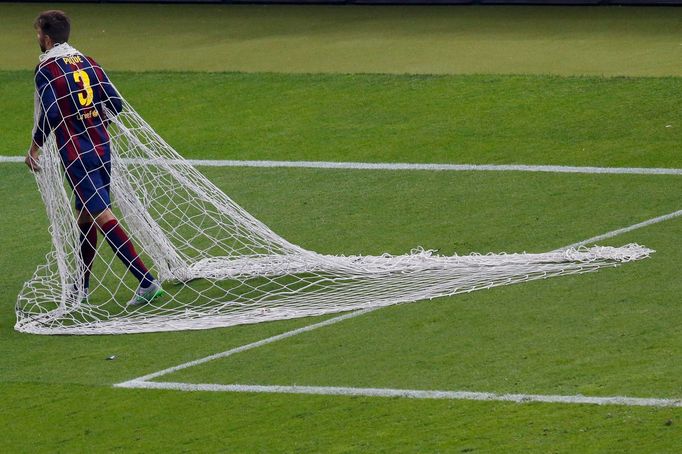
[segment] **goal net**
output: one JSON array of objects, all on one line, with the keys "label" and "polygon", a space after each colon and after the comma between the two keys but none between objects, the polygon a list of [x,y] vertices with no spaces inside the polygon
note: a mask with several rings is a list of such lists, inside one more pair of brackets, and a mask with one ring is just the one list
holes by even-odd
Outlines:
[{"label": "goal net", "polygon": [[127,305],[138,284],[100,236],[86,301],[72,290],[83,286],[84,265],[80,255],[79,230],[73,208],[73,192],[66,182],[54,134],[45,141],[36,180],[49,217],[52,249],[19,294],[16,306],[16,330],[41,334],[114,334],[211,328],[332,313],[411,302],[561,275],[584,273],[647,257],[653,250],[634,244],[618,247],[594,247],[535,253],[440,256],[430,250],[416,249],[404,255],[358,256],[323,255],[290,243],[245,211],[169,146],[124,99],[122,111],[117,115],[107,111],[112,159],[111,181],[112,209],[148,267],[162,284],[166,295],[143,306]]}]

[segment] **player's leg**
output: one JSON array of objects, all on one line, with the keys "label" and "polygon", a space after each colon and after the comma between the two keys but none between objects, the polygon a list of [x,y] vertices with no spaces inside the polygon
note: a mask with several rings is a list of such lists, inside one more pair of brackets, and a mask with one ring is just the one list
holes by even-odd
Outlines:
[{"label": "player's leg", "polygon": [[110,208],[111,204],[109,191],[110,183],[110,161],[101,161],[95,169],[86,169],[85,176],[74,183],[74,188],[78,198],[84,206],[84,211],[88,213],[104,236],[113,251],[140,283],[134,300],[138,299],[138,294],[142,295],[142,299],[139,303],[147,302],[162,294],[162,289],[137,252],[133,243]]},{"label": "player's leg", "polygon": [[132,299],[128,304],[133,305],[145,304],[164,294],[160,284],[146,266],[137,252],[132,241],[124,230],[111,210],[107,208],[95,217],[95,221],[105,237],[111,248],[128,269],[139,280],[139,285]]},{"label": "player's leg", "polygon": [[110,208],[110,186],[111,164],[109,159],[104,159],[96,170],[92,172],[92,180],[97,189],[89,207],[91,213],[96,213],[95,218],[97,224],[115,253],[123,262],[129,270],[138,280],[142,287],[149,287],[155,279],[143,262],[136,250],[132,241],[120,224]]},{"label": "player's leg", "polygon": [[63,162],[68,182],[74,191],[75,205],[75,209],[77,213],[77,223],[79,230],[79,254],[82,266],[82,275],[73,286],[71,290],[71,298],[81,303],[88,302],[90,278],[94,258],[96,254],[97,240],[97,229],[92,218],[85,207],[83,202],[85,193],[82,189],[82,183],[87,177],[87,171],[81,161],[77,160],[72,162]]},{"label": "player's leg", "polygon": [[83,267],[83,299],[87,300],[89,292],[91,269],[96,254],[97,244],[97,228],[92,217],[87,210],[81,206],[76,208],[79,210],[77,221],[79,229],[80,256]]},{"label": "player's leg", "polygon": [[119,259],[125,264],[128,269],[137,279],[143,287],[148,287],[155,279],[142,260],[137,252],[133,243],[110,209],[106,208],[97,214],[95,218],[97,225],[102,232],[110,246]]}]

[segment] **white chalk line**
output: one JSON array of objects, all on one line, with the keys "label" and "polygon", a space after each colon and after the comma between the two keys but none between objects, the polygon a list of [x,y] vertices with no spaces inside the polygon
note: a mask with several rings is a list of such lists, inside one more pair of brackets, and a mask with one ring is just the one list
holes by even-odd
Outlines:
[{"label": "white chalk line", "polygon": [[453,400],[493,401],[502,402],[527,403],[535,402],[546,403],[607,405],[657,407],[682,407],[682,399],[641,398],[621,396],[603,397],[576,395],[503,394],[482,392],[454,391],[443,391],[396,389],[317,386],[281,386],[245,385],[195,384],[168,382],[159,382],[137,381],[133,380],[115,386],[123,388],[157,389],[187,391],[292,394],[333,396],[376,397]]},{"label": "white chalk line", "polygon": [[558,250],[563,250],[571,248],[576,248],[580,246],[590,245],[602,240],[607,239],[629,232],[681,216],[682,216],[682,209],[665,215],[652,218],[648,220],[602,234],[593,237],[561,248]]},{"label": "white chalk line", "polygon": [[[617,396],[602,397],[578,395],[503,394],[487,392],[369,388],[314,386],[247,385],[196,384],[169,382],[154,382],[148,381],[168,374],[275,342],[368,313],[380,308],[368,308],[336,317],[212,355],[113,385],[120,388],[161,389],[184,391],[271,393],[346,396],[384,397],[398,397],[420,399],[438,399],[492,401],[526,403],[532,402],[547,403],[663,407],[682,407],[682,399],[648,398]],[[597,240],[614,237],[620,234],[678,217],[682,214],[682,209],[675,212],[619,229],[567,246],[562,249],[584,245]]]},{"label": "white chalk line", "polygon": [[[596,174],[629,174],[652,175],[682,175],[682,169],[668,168],[597,167],[564,166],[546,165],[487,165],[465,164],[389,163],[341,162],[313,161],[285,161],[263,160],[203,160],[189,159],[187,160],[167,160],[163,162],[176,164],[189,163],[195,166],[218,167],[249,167],[272,168],[305,168],[328,169],[357,170],[400,170],[423,171],[501,171],[567,173]],[[24,162],[25,157],[13,156],[0,156],[0,163],[13,163]],[[146,164],[153,164],[155,160],[143,160],[137,159],[133,162],[142,162]]]}]

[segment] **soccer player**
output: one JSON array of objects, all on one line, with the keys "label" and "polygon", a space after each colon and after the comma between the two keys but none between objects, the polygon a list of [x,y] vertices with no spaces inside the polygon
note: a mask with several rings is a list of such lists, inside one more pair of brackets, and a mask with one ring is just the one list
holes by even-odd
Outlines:
[{"label": "soccer player", "polygon": [[40,13],[34,24],[42,54],[40,64],[36,67],[35,82],[40,109],[31,145],[24,163],[34,172],[41,171],[38,162],[40,150],[49,135],[53,133],[68,181],[74,192],[78,226],[80,231],[80,256],[83,266],[82,288],[73,287],[73,297],[85,302],[88,298],[91,268],[96,253],[98,230],[102,233],[116,255],[139,281],[139,285],[128,305],[146,304],[164,293],[158,282],[142,261],[130,239],[111,210],[110,191],[110,173],[111,169],[110,140],[107,130],[108,114],[117,115],[122,109],[121,98],[101,67],[91,58],[80,54],[67,44],[70,32],[70,18],[63,12],[56,9]]}]

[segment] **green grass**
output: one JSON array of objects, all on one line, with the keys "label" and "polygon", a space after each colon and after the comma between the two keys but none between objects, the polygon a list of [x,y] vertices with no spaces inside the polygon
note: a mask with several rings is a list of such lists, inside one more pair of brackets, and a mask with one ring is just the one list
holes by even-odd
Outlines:
[{"label": "green grass", "polygon": [[[682,140],[682,126],[677,111],[680,103],[673,94],[682,91],[682,80],[675,78],[625,78],[609,79],[589,77],[488,76],[324,75],[153,73],[114,73],[111,77],[128,100],[159,133],[187,158],[312,160],[394,162],[507,163],[612,166],[682,167],[682,158],[676,147]],[[29,72],[0,72],[0,94],[7,108],[0,113],[0,120],[8,126],[0,148],[0,154],[17,155],[25,151],[31,124],[31,77]]]},{"label": "green grass", "polygon": [[[679,78],[639,76],[679,76],[678,8],[348,8],[133,5],[64,5],[74,18],[74,43],[103,62],[127,99],[183,155],[194,158],[401,162],[508,163],[680,168]],[[214,330],[118,336],[53,337],[19,334],[13,330],[15,296],[51,247],[45,212],[31,176],[22,164],[0,164],[0,403],[0,452],[215,452],[678,452],[682,435],[681,409],[572,405],[158,391],[113,389],[111,385],[309,324],[323,318],[292,320]],[[681,398],[678,264],[682,221],[676,219],[613,238],[604,244],[641,243],[658,250],[650,259],[593,274],[552,279],[394,307],[162,378],[192,382],[349,386]],[[673,176],[206,168],[201,171],[245,208],[290,241],[319,252],[353,254],[402,253],[417,245],[449,252],[548,250],[679,209],[680,178]],[[0,155],[19,155],[26,149],[32,119],[32,68],[37,52],[31,28],[32,19],[45,5],[0,4],[1,38],[7,52],[0,60]]]},{"label": "green grass", "polygon": [[[184,446],[216,446],[229,441],[235,451],[402,450],[492,449],[498,445],[520,450],[593,445],[628,450],[643,446],[672,451],[680,429],[664,425],[670,419],[677,421],[678,410],[637,409],[467,403],[455,403],[285,396],[178,396],[174,393],[107,390],[109,385],[308,324],[308,319],[205,331],[126,336],[72,337],[28,336],[9,331],[14,315],[6,310],[0,321],[7,328],[0,333],[1,381],[13,404],[12,418],[22,419],[38,407],[49,409],[49,418],[75,417],[82,425],[68,423],[66,431],[48,431],[31,445],[22,440],[23,426],[8,420],[8,447],[49,447],[69,451],[85,444],[103,449],[144,449],[149,443],[181,451]],[[167,379],[190,382],[370,386],[428,389],[467,389],[480,391],[678,397],[680,365],[669,357],[681,340],[675,328],[681,321],[670,296],[680,293],[674,265],[680,258],[675,246],[682,223],[674,221],[611,240],[615,244],[636,240],[659,250],[650,260],[591,275],[563,278],[395,307],[244,354],[172,375]],[[419,243],[445,251],[549,249],[677,208],[677,177],[395,172],[347,172],[314,170],[204,169],[205,173],[226,192],[284,236],[309,248],[331,253],[402,252]],[[11,243],[1,268],[9,271],[1,283],[11,298],[47,248],[48,237],[39,225],[27,232],[20,221],[27,208],[42,210],[26,170],[19,165],[3,165],[1,178],[19,194],[1,225],[4,235],[38,245],[29,255],[23,242]],[[180,422],[165,413],[195,405],[199,398],[201,410],[193,411],[188,435],[179,434],[166,441],[150,435],[148,427],[164,423],[163,433],[172,433]],[[68,393],[112,407],[109,418],[92,418],[102,410],[90,405],[67,410]],[[242,405],[253,408],[246,417],[213,420],[206,417]],[[263,428],[254,426],[256,419],[283,432],[275,441],[256,436]],[[424,433],[405,435],[407,424],[424,425]],[[300,428],[314,422],[319,432],[306,438]],[[36,402],[23,403],[24,393],[37,393]],[[453,427],[450,420],[465,415],[467,423]],[[253,433],[238,435],[234,427],[252,427]],[[334,418],[345,419],[343,432]],[[226,431],[222,439],[210,433]],[[114,353],[117,361],[103,360]],[[639,191],[626,191],[633,183]],[[137,424],[124,424],[131,417]]]},{"label": "green grass", "polygon": [[[678,62],[682,56],[679,35],[682,11],[676,8],[563,7],[549,8],[525,7],[367,7],[179,5],[68,5],[61,6],[73,17],[72,44],[96,56],[107,68],[119,70],[166,70],[326,73],[516,73],[663,76],[682,75]],[[13,49],[0,59],[0,69],[34,68],[38,48],[31,28],[35,15],[54,4],[0,4],[0,16],[6,19],[3,34],[4,49]]]},{"label": "green grass", "polygon": [[[674,423],[670,427],[665,423],[679,413],[672,410],[638,409],[611,407],[593,407],[502,404],[470,402],[416,401],[397,399],[337,398],[185,393],[57,385],[43,386],[26,384],[9,386],[7,390],[16,420],[11,420],[2,414],[4,444],[12,451],[37,452],[50,445],[52,452],[131,452],[167,451],[174,452],[208,451],[276,453],[305,452],[518,452],[676,452],[681,433]],[[74,405],[74,394],[78,396],[79,402]],[[29,427],[20,421],[31,421]]]},{"label": "green grass", "polygon": [[[675,452],[670,448],[679,440],[679,429],[665,424],[676,412],[667,410],[608,408],[563,406],[525,405],[466,402],[413,401],[401,399],[382,400],[379,411],[373,399],[275,396],[197,394],[100,388],[28,385],[11,387],[18,414],[42,428],[27,439],[27,428],[9,420],[9,437],[4,437],[15,450],[39,450],[47,444],[62,452],[82,451],[84,446],[93,451],[169,451],[223,450],[227,452],[497,452],[573,452],[611,452],[615,446],[621,451],[641,452],[643,446],[652,452]],[[77,408],[73,404],[73,391],[78,391],[83,400]],[[160,431],[173,437],[156,437]],[[188,409],[201,409],[188,416]],[[564,445],[566,439],[574,440],[570,446]],[[651,444],[642,445],[642,436]],[[54,416],[61,424],[54,424]]]}]

